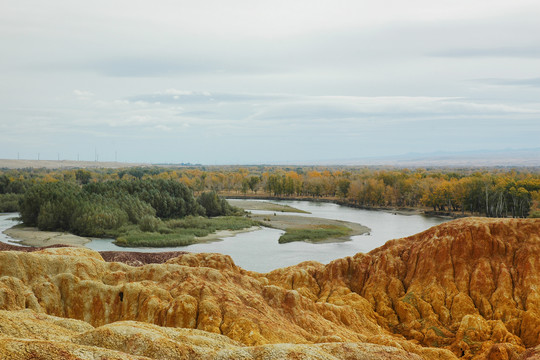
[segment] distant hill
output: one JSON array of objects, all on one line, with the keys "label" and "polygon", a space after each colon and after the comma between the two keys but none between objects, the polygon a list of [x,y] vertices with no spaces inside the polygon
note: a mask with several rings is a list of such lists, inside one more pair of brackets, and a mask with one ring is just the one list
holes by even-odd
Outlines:
[{"label": "distant hill", "polygon": [[[540,167],[540,148],[527,149],[481,150],[478,151],[454,152],[410,153],[392,156],[343,158],[324,160],[298,161],[276,161],[264,164],[271,165],[319,165],[378,166],[413,167]],[[176,164],[168,163],[137,163],[82,161],[60,160],[26,160],[0,159],[0,168],[16,169],[29,168],[63,169],[76,168],[120,168],[144,166],[176,167],[195,166],[201,166],[205,164],[180,163]],[[261,165],[253,163],[243,165]],[[232,160],[229,164],[235,164]]]},{"label": "distant hill", "polygon": [[349,165],[353,166],[358,165],[381,165],[401,167],[495,167],[520,166],[535,167],[540,166],[540,148],[533,149],[509,149],[492,151],[488,150],[461,152],[410,153],[402,155],[379,157],[365,157],[307,162],[306,165]]},{"label": "distant hill", "polygon": [[80,161],[62,160],[58,161],[54,160],[24,160],[4,159],[0,159],[0,168],[14,169],[33,168],[61,169],[80,168],[121,168],[141,166],[150,166],[149,164],[139,163],[106,162],[86,161]]}]

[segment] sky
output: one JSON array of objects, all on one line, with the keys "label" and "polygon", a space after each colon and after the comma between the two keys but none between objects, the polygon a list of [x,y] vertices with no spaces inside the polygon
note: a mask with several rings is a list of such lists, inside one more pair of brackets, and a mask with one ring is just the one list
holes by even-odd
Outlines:
[{"label": "sky", "polygon": [[226,164],[297,163],[421,153],[536,148],[540,145],[540,0],[413,0],[407,1],[321,0],[216,0],[94,1],[52,0],[48,1],[4,0],[0,4],[0,158],[176,163]]}]

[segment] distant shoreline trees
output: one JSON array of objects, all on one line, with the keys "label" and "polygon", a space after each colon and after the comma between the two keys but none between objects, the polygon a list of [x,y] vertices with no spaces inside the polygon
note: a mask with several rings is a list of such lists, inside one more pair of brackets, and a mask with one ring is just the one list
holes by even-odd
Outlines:
[{"label": "distant shoreline trees", "polygon": [[[540,216],[540,168],[507,169],[503,168],[481,169],[398,169],[355,167],[297,167],[263,166],[240,167],[236,166],[206,167],[164,168],[160,167],[120,169],[64,170],[12,170],[0,171],[0,209],[3,196],[11,209],[15,203],[13,198],[22,195],[34,184],[63,182],[81,186],[94,194],[93,202],[103,207],[109,207],[106,203],[111,199],[116,199],[116,193],[125,193],[129,195],[121,200],[124,209],[128,209],[128,221],[133,222],[137,211],[161,218],[197,213],[196,208],[202,204],[190,200],[184,192],[188,191],[195,194],[212,191],[220,195],[249,195],[263,197],[320,199],[334,200],[346,204],[365,207],[416,208],[429,209],[438,212],[496,217],[515,217]],[[148,188],[140,183],[147,180],[160,181]],[[154,210],[155,214],[144,213],[147,204]],[[208,198],[204,202],[218,204]],[[174,184],[184,185],[181,189]],[[146,205],[141,205],[138,201],[143,201]],[[74,189],[65,189],[68,193]]]}]

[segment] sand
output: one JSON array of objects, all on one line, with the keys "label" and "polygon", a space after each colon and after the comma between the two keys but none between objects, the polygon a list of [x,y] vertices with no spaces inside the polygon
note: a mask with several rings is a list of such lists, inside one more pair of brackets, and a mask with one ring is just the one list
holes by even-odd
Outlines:
[{"label": "sand", "polygon": [[[87,243],[91,241],[89,238],[77,236],[72,234],[59,232],[41,231],[33,227],[28,227],[22,228],[16,227],[5,230],[4,233],[14,239],[19,240],[19,244],[28,246],[39,247],[44,247],[54,245],[66,245],[78,247],[82,247]],[[234,231],[230,230],[221,230],[203,237],[196,238],[197,243],[204,243],[208,242],[219,241],[224,238],[233,236],[240,233],[248,232],[258,230],[261,228],[257,226]]]},{"label": "sand", "polygon": [[5,230],[3,233],[17,240],[20,240],[20,245],[33,246],[37,246],[41,247],[61,244],[66,245],[81,247],[85,244],[91,241],[90,239],[67,233],[59,232],[41,231],[33,227],[16,227]]},{"label": "sand", "polygon": [[254,231],[258,230],[261,228],[258,226],[254,226],[252,227],[239,230],[219,230],[213,233],[203,237],[196,237],[197,243],[203,243],[223,240],[223,238],[235,236],[237,234]]}]

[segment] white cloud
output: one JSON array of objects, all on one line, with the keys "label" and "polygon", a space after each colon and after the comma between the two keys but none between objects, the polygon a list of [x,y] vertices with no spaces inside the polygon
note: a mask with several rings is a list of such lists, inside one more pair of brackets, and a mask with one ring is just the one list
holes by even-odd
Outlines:
[{"label": "white cloud", "polygon": [[[538,48],[540,5],[537,0],[443,0],[434,2],[425,0],[364,2],[355,0],[273,1],[164,0],[157,3],[97,0],[84,6],[67,0],[54,0],[43,7],[34,2],[9,2],[0,15],[0,41],[2,45],[0,99],[0,140],[25,148],[41,142],[59,148],[73,137],[72,147],[101,143],[103,148],[116,146],[113,141],[132,151],[133,161],[142,161],[138,156],[162,160],[161,144],[186,154],[205,153],[198,158],[235,162],[237,154],[261,158],[278,143],[283,157],[297,152],[315,158],[325,156],[325,152],[372,151],[403,152],[449,146],[463,146],[463,139],[489,125],[475,143],[486,148],[513,144],[534,148],[540,135]],[[438,134],[444,141],[423,141]],[[209,156],[216,143],[223,150]],[[519,131],[508,124],[519,124]]]},{"label": "white cloud", "polygon": [[94,95],[93,93],[89,91],[79,90],[74,90],[73,92],[74,94],[78,99],[85,100],[92,98]]}]

